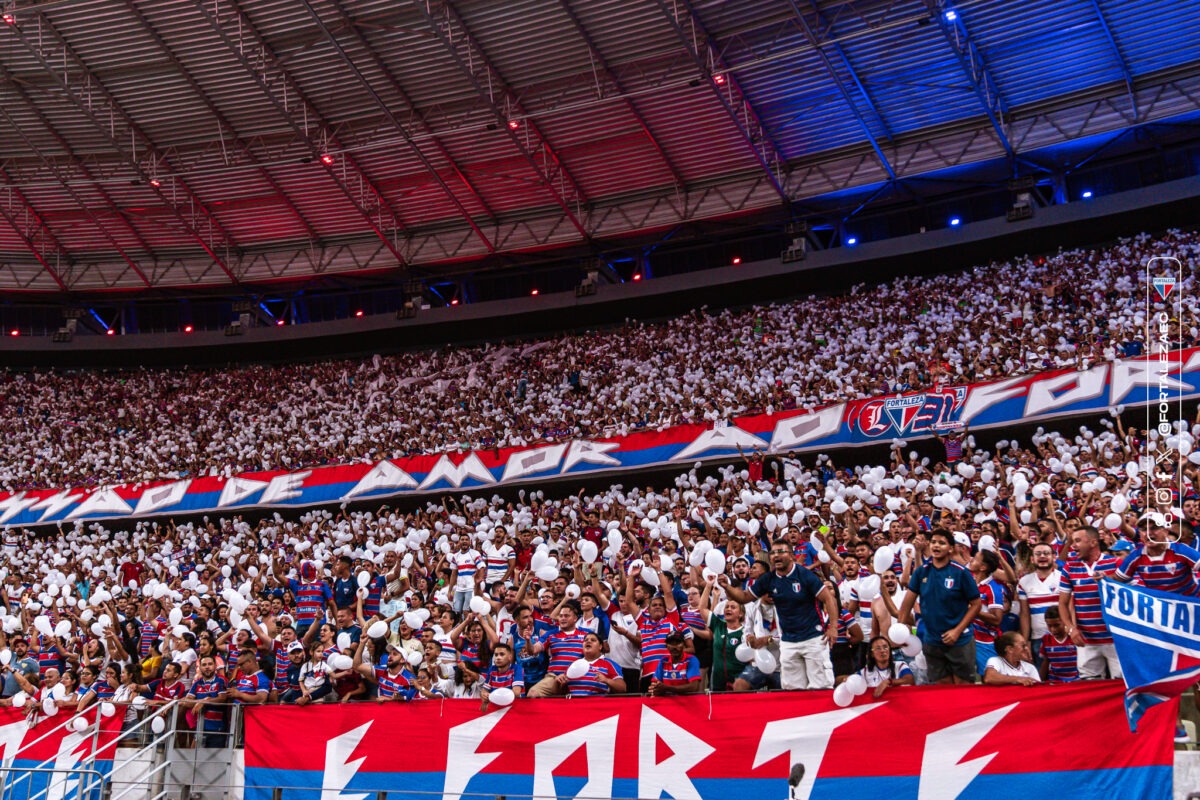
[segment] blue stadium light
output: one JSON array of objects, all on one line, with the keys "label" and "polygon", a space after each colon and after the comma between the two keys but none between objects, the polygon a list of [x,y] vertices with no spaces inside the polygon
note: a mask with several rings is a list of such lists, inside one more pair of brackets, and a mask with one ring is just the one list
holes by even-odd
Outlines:
[{"label": "blue stadium light", "polygon": [[958,217],[954,217],[949,220],[949,226],[959,226],[961,223],[961,219]]},{"label": "blue stadium light", "polygon": [[953,10],[947,10],[945,13],[945,17],[947,21],[952,22],[957,19],[957,13]]},{"label": "blue stadium light", "polygon": [[858,240],[854,237],[851,237],[846,240],[846,244],[850,246],[856,245]]},{"label": "blue stadium light", "polygon": [[1092,198],[1093,194],[1092,190],[1085,190],[1081,196],[1084,199],[1088,199]]}]

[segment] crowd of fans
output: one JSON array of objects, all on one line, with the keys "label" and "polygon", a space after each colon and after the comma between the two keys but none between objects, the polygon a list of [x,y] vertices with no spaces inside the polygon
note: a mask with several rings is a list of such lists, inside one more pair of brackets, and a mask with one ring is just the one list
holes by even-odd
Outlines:
[{"label": "crowd of fans", "polygon": [[9,373],[0,374],[0,433],[8,445],[0,459],[0,487],[6,490],[125,483],[393,458],[458,449],[484,449],[564,438],[606,436],[691,422],[709,423],[749,414],[814,407],[858,397],[1010,376],[1057,367],[1080,367],[1142,352],[1146,336],[1147,287],[1141,271],[1148,255],[1174,255],[1183,263],[1183,319],[1171,321],[1171,341],[1188,347],[1200,341],[1195,311],[1194,277],[1200,240],[1194,233],[1171,232],[1159,237],[1141,236],[1101,250],[1075,250],[1055,256],[993,264],[960,273],[899,280],[833,297],[816,297],[715,314],[703,309],[669,321],[531,342],[415,352],[363,360],[205,370],[161,370]]},{"label": "crowd of fans", "polygon": [[[6,530],[0,618],[0,706],[24,706],[33,720],[101,703],[137,719],[138,707],[179,699],[199,744],[218,747],[228,736],[229,704],[386,702],[475,697],[484,709],[533,697],[830,688],[841,705],[868,690],[878,696],[913,683],[981,681],[986,684],[1066,682],[1121,674],[1098,605],[1098,580],[1113,579],[1194,595],[1199,554],[1191,547],[1200,528],[1200,454],[1193,450],[1200,421],[1177,420],[1170,435],[1131,428],[1114,408],[1111,417],[1072,433],[1038,431],[1029,441],[1000,441],[987,451],[964,433],[942,460],[921,459],[894,441],[890,464],[849,467],[828,457],[775,459],[766,470],[759,457],[706,474],[698,464],[669,486],[611,489],[552,498],[538,490],[513,503],[497,497],[447,497],[410,512],[313,510],[295,519],[207,519],[200,523],[142,522],[121,531],[83,522],[52,535]],[[1146,505],[1149,480],[1172,489],[1171,503]],[[1163,560],[1186,567],[1163,571]]]}]

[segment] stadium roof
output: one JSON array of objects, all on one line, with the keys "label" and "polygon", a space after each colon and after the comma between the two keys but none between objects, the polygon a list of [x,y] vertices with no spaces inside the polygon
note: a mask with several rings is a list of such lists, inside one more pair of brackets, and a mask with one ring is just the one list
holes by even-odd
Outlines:
[{"label": "stadium roof", "polygon": [[1026,155],[1040,148],[1193,113],[1200,105],[1200,4],[1186,0],[975,0],[952,4],[934,0],[249,0],[0,0],[0,290],[67,291],[213,286],[400,268],[399,274],[436,275],[437,264],[607,238],[797,202],[856,187],[895,186],[936,170],[999,159],[1025,175],[1043,168]]}]

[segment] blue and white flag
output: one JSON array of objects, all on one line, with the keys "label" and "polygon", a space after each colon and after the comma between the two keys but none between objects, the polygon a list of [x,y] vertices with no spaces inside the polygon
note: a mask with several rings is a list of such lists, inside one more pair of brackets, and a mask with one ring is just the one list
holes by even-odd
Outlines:
[{"label": "blue and white flag", "polygon": [[1127,585],[1111,580],[1101,580],[1100,584],[1102,595],[1104,620],[1112,635],[1126,684],[1125,705],[1131,729],[1135,730],[1142,715],[1153,706],[1180,696],[1200,679],[1200,599]]}]

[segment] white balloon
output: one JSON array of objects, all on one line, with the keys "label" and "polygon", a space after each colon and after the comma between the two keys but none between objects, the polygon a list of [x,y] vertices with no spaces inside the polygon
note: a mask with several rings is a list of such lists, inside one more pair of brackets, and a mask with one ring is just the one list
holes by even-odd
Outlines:
[{"label": "white balloon", "polygon": [[768,675],[774,673],[778,666],[776,659],[768,649],[764,648],[756,650],[754,659],[754,663],[757,669],[764,674]]},{"label": "white balloon", "polygon": [[576,599],[582,594],[580,587],[573,583],[566,585],[565,594],[568,599]]},{"label": "white balloon", "polygon": [[389,629],[387,623],[382,620],[377,620],[368,627],[366,633],[367,637],[373,639],[378,639],[387,636]]},{"label": "white balloon", "polygon": [[337,671],[345,671],[353,668],[353,658],[345,654],[333,654],[329,660],[330,666]]},{"label": "white balloon", "polygon": [[506,707],[512,704],[515,700],[515,695],[512,689],[506,688],[500,688],[491,691],[488,696],[488,703],[500,707]]},{"label": "white balloon", "polygon": [[110,717],[114,715],[116,710],[114,704],[108,701],[100,703],[100,712],[103,717]]},{"label": "white balloon", "polygon": [[1129,502],[1127,497],[1122,493],[1118,493],[1113,495],[1110,502],[1111,511],[1117,514],[1123,514],[1129,507]]},{"label": "white balloon", "polygon": [[861,675],[856,673],[849,676],[846,680],[844,684],[853,696],[861,696],[867,691],[868,687],[865,678]]},{"label": "white balloon", "polygon": [[12,696],[12,705],[16,708],[21,708],[25,706],[29,698],[27,694],[24,691],[20,691]]},{"label": "white balloon", "polygon": [[76,732],[82,733],[88,728],[88,721],[83,717],[78,717],[72,721],[72,726]]},{"label": "white balloon", "polygon": [[883,545],[875,551],[873,559],[874,572],[881,574],[891,570],[894,562],[894,554],[889,546]]},{"label": "white balloon", "polygon": [[352,639],[349,633],[345,632],[337,634],[336,641],[337,650],[346,650],[352,646]]},{"label": "white balloon", "polygon": [[737,646],[735,650],[735,655],[738,660],[744,663],[747,663],[755,659],[755,650],[747,644],[744,643]]},{"label": "white balloon", "polygon": [[580,658],[571,663],[566,670],[566,675],[568,679],[579,679],[585,676],[588,672],[591,665],[586,659]]},{"label": "white balloon", "polygon": [[922,653],[923,646],[919,637],[915,636],[911,636],[902,646],[902,651],[912,659]]},{"label": "white balloon", "polygon": [[833,703],[840,707],[847,707],[854,701],[854,695],[844,682],[835,688],[832,694]]},{"label": "white balloon", "polygon": [[580,554],[585,563],[595,563],[599,555],[598,548],[596,544],[590,541],[584,540],[580,546]]},{"label": "white balloon", "polygon": [[553,581],[559,577],[559,572],[557,568],[547,564],[536,570],[535,573],[537,578],[543,581]]},{"label": "white balloon", "polygon": [[980,537],[978,544],[978,549],[981,551],[996,551],[996,542],[994,537],[989,534],[985,534]]},{"label": "white balloon", "polygon": [[830,563],[831,559],[830,554],[826,551],[822,549],[818,551],[817,556],[819,562],[823,564]]},{"label": "white balloon", "polygon": [[55,716],[58,712],[58,708],[53,697],[49,696],[42,701],[42,711],[47,716]]},{"label": "white balloon", "polygon": [[56,700],[62,700],[66,695],[66,688],[62,683],[58,683],[51,689],[50,696]]},{"label": "white balloon", "polygon": [[151,730],[156,734],[164,733],[166,726],[165,720],[160,716],[155,716],[151,721]]},{"label": "white balloon", "polygon": [[10,664],[12,657],[12,653],[10,649],[6,648],[0,651],[0,665],[4,666],[8,666]]},{"label": "white balloon", "polygon": [[488,600],[480,596],[475,596],[471,598],[469,605],[472,612],[481,615],[489,614],[492,608]]},{"label": "white balloon", "polygon": [[54,635],[59,638],[64,638],[70,635],[72,627],[70,620],[63,619],[65,620],[60,620],[54,629]]},{"label": "white balloon", "polygon": [[657,572],[650,570],[644,570],[641,574],[642,579],[649,585],[653,587],[660,587],[660,580]]},{"label": "white balloon", "polygon": [[367,588],[371,581],[371,576],[369,571],[363,570],[358,573],[357,578],[357,583],[360,588]]},{"label": "white balloon", "polygon": [[715,573],[720,574],[724,573],[727,565],[727,560],[725,555],[722,551],[715,549],[711,549],[705,554],[704,559],[706,566]]},{"label": "white balloon", "polygon": [[141,695],[137,695],[133,698],[132,703],[133,707],[140,709],[144,707],[147,703],[147,699]]},{"label": "white balloon", "polygon": [[54,629],[48,616],[40,615],[34,618],[34,625],[35,629],[44,635],[50,637],[54,635]]},{"label": "white balloon", "polygon": [[1122,525],[1123,519],[1121,515],[1116,513],[1110,513],[1104,517],[1103,523],[1106,528],[1113,531],[1119,530]]},{"label": "white balloon", "polygon": [[406,657],[406,659],[410,666],[414,668],[419,667],[423,661],[423,654],[418,651],[409,651]]},{"label": "white balloon", "polygon": [[858,586],[859,603],[869,603],[879,595],[881,582],[877,575],[872,575],[867,577],[860,579]]},{"label": "white balloon", "polygon": [[973,479],[976,474],[976,470],[974,466],[966,463],[960,463],[957,467],[958,474],[968,480]]},{"label": "white balloon", "polygon": [[182,621],[183,616],[182,609],[177,607],[171,609],[168,618],[171,625],[174,626],[179,625]]},{"label": "white balloon", "polygon": [[888,639],[897,645],[903,646],[912,636],[912,631],[908,626],[900,622],[894,622],[888,629]]}]

